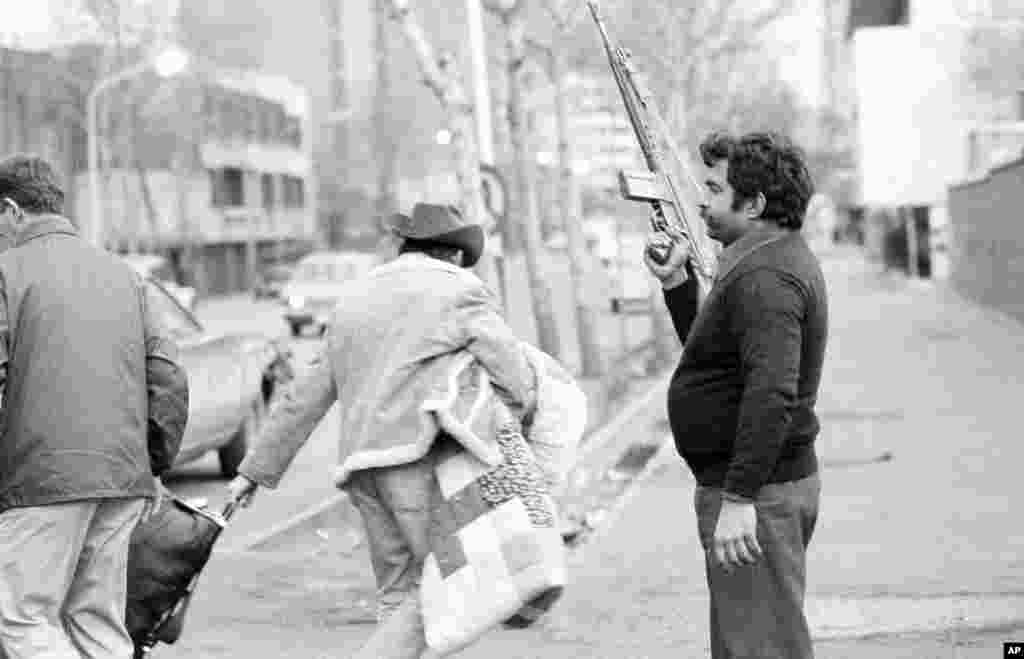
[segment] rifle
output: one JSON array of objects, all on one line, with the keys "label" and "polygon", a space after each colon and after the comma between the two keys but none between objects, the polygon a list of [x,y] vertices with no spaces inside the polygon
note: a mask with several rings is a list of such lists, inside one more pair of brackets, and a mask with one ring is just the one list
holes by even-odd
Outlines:
[{"label": "rifle", "polygon": [[700,189],[675,144],[657,108],[651,93],[637,78],[629,51],[614,43],[609,35],[595,0],[585,0],[598,27],[614,77],[649,171],[645,172],[618,172],[619,191],[626,200],[649,202],[653,209],[650,225],[656,234],[648,248],[648,254],[658,265],[666,262],[674,245],[685,240],[691,247],[691,263],[703,290],[707,290],[714,275],[714,265],[702,245],[700,236],[705,235],[695,233],[687,215],[696,215],[695,205],[683,196],[680,188],[667,166],[658,139],[659,135],[665,140],[672,155],[687,176],[691,185]]}]

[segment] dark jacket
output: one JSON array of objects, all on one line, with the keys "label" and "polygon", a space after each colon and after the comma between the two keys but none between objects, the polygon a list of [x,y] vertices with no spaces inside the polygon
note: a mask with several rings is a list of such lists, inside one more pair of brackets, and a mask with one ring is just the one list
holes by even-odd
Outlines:
[{"label": "dark jacket", "polygon": [[[69,221],[59,216],[43,216],[20,229],[14,246],[0,255],[0,385],[3,389],[3,404],[0,413],[0,509],[91,499],[154,496],[155,486],[146,434],[151,415],[146,370],[164,381],[152,383],[155,422],[172,434],[185,422],[174,417],[181,414],[180,392],[187,389],[183,372],[175,363],[176,351],[146,307],[143,282],[130,267],[114,255],[83,242]],[[165,445],[157,451],[165,462],[178,447]]]},{"label": "dark jacket", "polygon": [[819,263],[800,234],[794,232],[759,247],[734,263],[712,288],[698,314],[694,280],[664,293],[676,330],[686,346],[669,388],[668,403],[669,419],[679,454],[685,459],[701,485],[721,487],[739,496],[754,497],[764,483],[793,481],[818,471],[813,444],[820,427],[814,409],[823,365],[828,325],[826,287]]}]

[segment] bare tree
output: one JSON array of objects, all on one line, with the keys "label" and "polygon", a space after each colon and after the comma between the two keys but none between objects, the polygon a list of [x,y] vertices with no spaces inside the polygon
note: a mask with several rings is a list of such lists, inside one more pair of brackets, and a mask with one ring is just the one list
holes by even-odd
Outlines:
[{"label": "bare tree", "polygon": [[378,218],[383,218],[396,211],[398,203],[398,162],[396,144],[398,137],[392,130],[389,119],[392,101],[392,79],[389,54],[388,9],[388,0],[375,0],[375,35],[374,42],[376,73],[376,84],[374,100],[374,147],[377,170],[377,191],[376,210]]},{"label": "bare tree", "polygon": [[509,132],[515,163],[516,198],[518,211],[510,216],[519,220],[509,222],[504,243],[506,258],[513,260],[520,254],[524,254],[534,316],[536,322],[539,347],[557,358],[562,354],[550,286],[545,278],[540,261],[541,242],[535,185],[536,167],[528,142],[522,75],[526,56],[524,0],[494,0],[485,6],[499,16],[504,32],[508,84],[507,113]]},{"label": "bare tree", "polygon": [[652,90],[658,98],[667,122],[680,141],[687,141],[712,127],[728,127],[737,98],[738,90],[759,80],[763,35],[782,18],[791,13],[795,5],[794,0],[766,0],[757,4],[738,0],[707,0],[700,2],[679,2],[675,0],[648,0],[642,11],[627,3],[616,3],[605,9],[617,35],[631,51],[641,70],[649,76]]},{"label": "bare tree", "polygon": [[1024,43],[1024,8],[1012,12],[1008,11],[997,19],[977,20],[967,31],[967,53],[965,65],[968,82],[978,94],[992,100],[1011,98],[1024,87],[1024,59],[1021,48]]},{"label": "bare tree", "polygon": [[[148,178],[144,155],[138,147],[144,127],[141,102],[135,93],[130,93],[108,94],[99,100],[102,130],[99,139],[102,155],[100,161],[107,175],[103,177],[106,186],[110,185],[110,172],[118,163],[128,162],[135,173],[151,236],[159,236],[160,219]],[[97,78],[121,69],[129,64],[129,58],[151,46],[163,32],[163,26],[158,25],[154,15],[147,12],[133,16],[129,15],[128,6],[132,4],[127,0],[90,0],[84,4],[84,10],[98,28],[101,42],[106,44],[98,70]]]},{"label": "bare tree", "polygon": [[574,172],[574,143],[570,120],[568,77],[568,56],[563,39],[573,25],[573,18],[565,3],[559,0],[547,0],[544,7],[554,26],[554,35],[549,45],[531,40],[532,45],[542,51],[547,58],[549,74],[553,85],[556,116],[559,177],[558,196],[561,221],[567,240],[570,279],[573,303],[576,313],[576,328],[581,360],[580,365],[582,377],[591,377],[603,374],[604,366],[598,336],[597,318],[594,309],[588,304],[586,292],[586,247],[579,187]]},{"label": "bare tree", "polygon": [[[452,145],[456,158],[456,174],[460,191],[461,210],[468,217],[482,222],[485,215],[482,202],[479,151],[476,143],[472,101],[465,88],[453,53],[443,53],[437,55],[412,10],[409,0],[386,0],[391,10],[391,17],[400,27],[408,43],[414,52],[426,85],[431,89],[441,104],[447,116]],[[479,275],[486,281],[493,281],[490,270],[488,259],[481,258],[476,268]]]}]

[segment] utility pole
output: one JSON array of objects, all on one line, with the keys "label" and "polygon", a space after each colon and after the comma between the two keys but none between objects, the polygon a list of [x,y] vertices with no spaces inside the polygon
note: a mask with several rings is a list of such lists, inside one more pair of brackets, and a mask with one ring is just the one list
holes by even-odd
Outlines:
[{"label": "utility pole", "polygon": [[[481,0],[466,0],[466,10],[474,103],[474,115],[477,137],[478,154],[481,165],[494,166],[496,161],[492,125],[492,108],[487,63],[486,38]],[[502,289],[497,269],[496,257],[493,250],[487,249],[478,267],[478,274],[489,283],[494,290],[499,293],[507,310],[507,294]],[[488,220],[484,230],[491,234],[495,229]],[[484,212],[486,218],[490,213]]]},{"label": "utility pole", "polygon": [[323,0],[324,12],[327,18],[329,39],[328,56],[328,70],[329,106],[326,114],[327,120],[321,124],[321,129],[327,133],[326,138],[331,146],[326,171],[321,170],[320,175],[330,180],[329,187],[330,193],[326,195],[327,207],[325,215],[329,226],[319,226],[320,232],[329,243],[333,241],[338,229],[341,193],[345,189],[349,143],[348,124],[349,113],[343,14],[344,0]]},{"label": "utility pole", "polygon": [[469,31],[475,113],[477,132],[477,140],[481,163],[485,165],[495,165],[495,159],[492,122],[492,115],[483,14],[480,0],[466,0],[467,20]]}]

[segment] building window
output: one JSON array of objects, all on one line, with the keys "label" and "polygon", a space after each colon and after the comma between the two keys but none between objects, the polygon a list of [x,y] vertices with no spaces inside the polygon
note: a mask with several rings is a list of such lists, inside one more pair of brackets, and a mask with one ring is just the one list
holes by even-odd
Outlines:
[{"label": "building window", "polygon": [[282,177],[283,187],[283,197],[284,206],[288,208],[303,208],[305,205],[305,199],[304,180],[299,177],[285,175]]},{"label": "building window", "polygon": [[241,169],[229,167],[215,170],[209,170],[211,187],[211,205],[216,208],[233,207],[240,207],[244,205],[244,176]]},{"label": "building window", "polygon": [[263,208],[269,211],[273,209],[275,205],[275,199],[274,178],[273,174],[267,173],[263,173],[261,176],[261,181]]},{"label": "building window", "polygon": [[288,115],[285,120],[285,124],[283,132],[283,137],[286,144],[289,144],[297,148],[301,146],[302,142],[301,129],[301,123],[299,119]]}]

